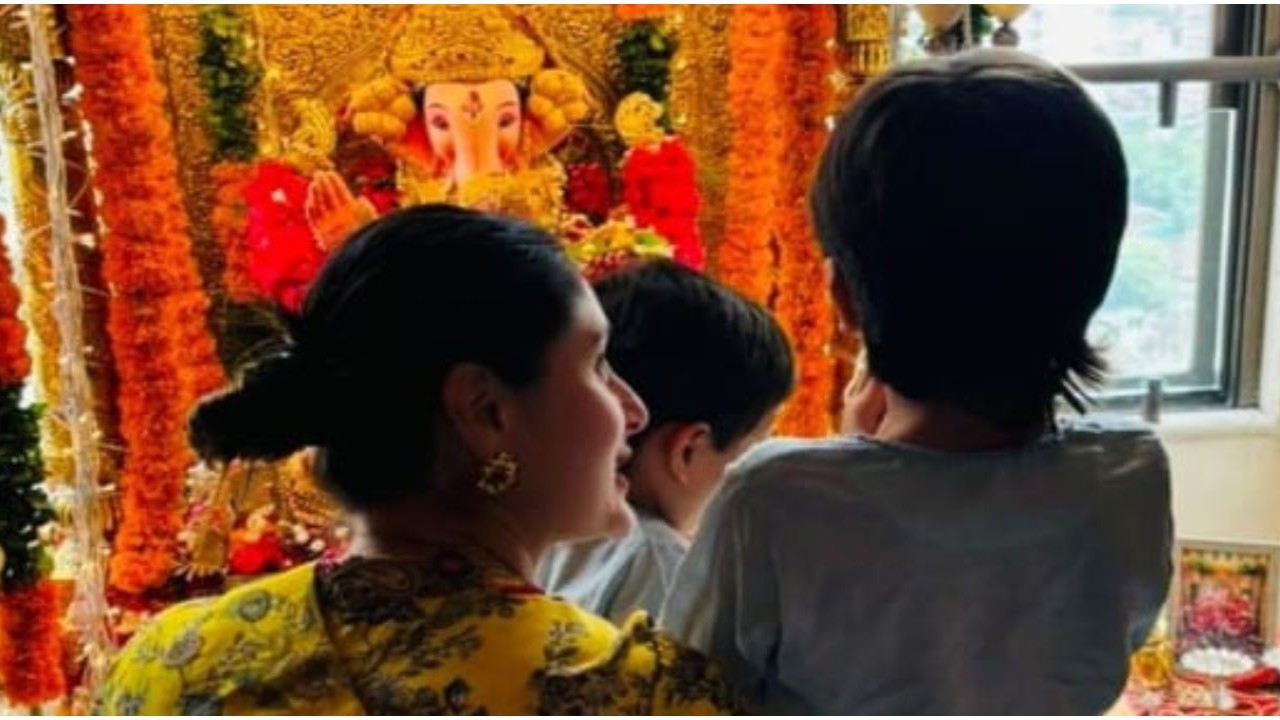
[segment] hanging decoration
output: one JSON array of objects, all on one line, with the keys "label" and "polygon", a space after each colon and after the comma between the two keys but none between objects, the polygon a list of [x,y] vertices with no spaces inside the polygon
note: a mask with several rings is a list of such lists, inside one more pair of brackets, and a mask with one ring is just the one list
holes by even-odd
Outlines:
[{"label": "hanging decoration", "polygon": [[1000,21],[1000,25],[991,36],[992,44],[1001,47],[1017,47],[1020,37],[1011,24],[1031,7],[1026,4],[984,4],[984,9],[997,20]]},{"label": "hanging decoration", "polygon": [[257,155],[257,125],[252,110],[251,101],[261,75],[249,52],[245,20],[236,5],[200,5],[197,14],[200,48],[197,60],[200,80],[208,102],[204,120],[213,142],[213,158],[217,161],[248,162]]},{"label": "hanging decoration", "polygon": [[67,691],[67,680],[62,667],[62,652],[57,588],[49,579],[41,579],[32,584],[5,591],[0,597],[0,635],[4,635],[0,647],[0,681],[3,685],[3,694],[11,705],[35,707],[62,697]]},{"label": "hanging decoration", "polygon": [[[6,169],[12,181],[15,226],[19,232],[22,251],[23,291],[27,325],[33,338],[28,344],[34,370],[33,380],[41,398],[60,398],[58,329],[53,311],[53,274],[50,267],[51,226],[40,157],[35,149],[40,148],[40,120],[37,114],[31,73],[18,69],[25,59],[14,55],[19,49],[0,45],[5,112],[1,113],[8,165]],[[42,452],[48,476],[58,479],[71,477],[72,454],[68,428],[47,413],[41,420]]]},{"label": "hanging decoration", "polygon": [[786,150],[776,216],[777,282],[774,310],[790,338],[797,361],[797,388],[779,415],[776,431],[788,435],[818,438],[833,431],[831,404],[837,369],[828,349],[835,334],[836,313],[823,279],[823,258],[811,227],[806,198],[816,164],[828,137],[826,121],[833,109],[835,9],[822,5],[786,6],[791,55],[785,66],[782,140]]},{"label": "hanging decoration", "polygon": [[252,166],[239,163],[219,163],[211,168],[212,179],[215,189],[214,204],[210,214],[210,223],[214,236],[224,253],[223,282],[227,295],[235,303],[249,303],[262,299],[264,295],[250,277],[251,257],[243,240],[247,227],[247,206],[245,200],[245,192],[254,170]]},{"label": "hanging decoration", "polygon": [[[24,405],[23,393],[32,365],[25,349],[26,333],[18,315],[20,296],[4,246],[0,243],[0,689],[11,704],[32,707],[64,695],[67,684],[62,670],[61,647],[56,589],[48,577],[53,563],[41,537],[43,527],[54,518],[44,487],[39,431],[39,408]],[[0,236],[4,233],[5,221],[0,216]]]},{"label": "hanging decoration", "polygon": [[215,238],[224,251],[223,283],[230,299],[239,303],[251,303],[264,297],[248,276],[249,254],[242,240],[247,224],[247,213],[243,192],[253,171],[248,164],[258,156],[258,130],[252,100],[261,80],[261,70],[251,53],[247,22],[240,7],[225,5],[200,5],[196,13],[199,39],[197,65],[200,84],[207,105],[204,115],[205,129],[212,142],[214,204],[210,214],[210,224]]},{"label": "hanging decoration", "polygon": [[615,44],[622,92],[626,94],[615,109],[614,124],[618,135],[629,148],[620,164],[623,202],[635,226],[649,229],[670,243],[674,260],[695,269],[704,270],[706,260],[698,220],[701,203],[695,163],[682,138],[671,133],[670,115],[666,107],[671,81],[671,63],[678,47],[675,37],[655,19],[640,19],[627,26]]},{"label": "hanging decoration", "polygon": [[900,25],[897,6],[882,4],[839,5],[838,10],[838,30],[836,48],[839,70],[836,76],[835,108],[844,107],[872,79],[887,70],[893,61]]},{"label": "hanging decoration", "polygon": [[677,44],[673,35],[664,29],[661,23],[651,19],[642,19],[628,25],[614,46],[619,64],[620,89],[622,94],[643,93],[659,103],[665,103],[668,97],[671,73],[670,64],[677,50]]},{"label": "hanging decoration", "polygon": [[[39,269],[36,279],[46,282],[52,299],[43,306],[30,308],[46,354],[57,351],[55,394],[47,395],[53,403],[53,416],[66,444],[66,456],[51,468],[61,473],[49,482],[62,497],[56,501],[64,523],[61,553],[70,559],[58,570],[75,580],[70,593],[60,593],[44,579],[16,596],[0,619],[5,628],[13,627],[23,641],[3,652],[3,661],[22,666],[18,682],[33,681],[31,697],[58,694],[61,655],[56,636],[63,598],[70,594],[65,621],[79,645],[78,686],[73,696],[73,707],[83,707],[104,675],[114,644],[108,628],[102,495],[98,487],[100,435],[86,358],[85,309],[71,219],[72,204],[62,143],[69,138],[63,118],[63,101],[54,61],[53,8],[29,3],[22,8],[30,45],[31,95],[38,133],[22,132],[31,158],[40,157],[43,167],[38,174],[34,162],[20,166],[25,198],[24,237],[28,266]],[[51,317],[57,332],[47,335],[44,322]],[[40,225],[25,224],[36,217],[43,221]],[[34,197],[42,199],[44,208],[37,208]],[[43,287],[33,295],[42,298]]]},{"label": "hanging decoration", "polygon": [[[1002,5],[979,5],[940,4],[912,6],[925,24],[926,32],[921,42],[926,51],[933,55],[952,53],[983,45],[986,38],[992,37],[993,43],[999,45],[1017,45],[1017,35],[1008,24],[1028,6]],[[1008,17],[998,39],[992,36],[996,30],[993,17],[998,17],[994,8],[999,8],[999,14]]]},{"label": "hanging decoration", "polygon": [[196,397],[223,384],[224,379],[206,323],[208,304],[193,260],[164,99],[166,93],[156,74],[147,24],[147,8],[139,6],[88,5],[67,7],[77,78],[84,88],[83,111],[93,130],[94,185],[99,194],[105,279],[110,289],[108,330],[119,379],[118,399],[120,431],[126,445],[121,480],[121,516],[110,564],[111,584],[124,593],[137,594],[164,587],[175,567],[176,538],[180,529],[183,478],[192,458],[185,440],[185,419]]},{"label": "hanging decoration", "polygon": [[[38,408],[23,406],[23,391],[31,366],[25,347],[27,333],[18,316],[19,292],[12,279],[12,268],[3,247],[0,247],[0,548],[4,561],[0,576],[0,589],[10,589],[30,585],[40,578],[50,559],[38,539],[39,528],[54,519],[42,487],[43,469],[39,448]],[[0,217],[0,233],[4,228],[4,220]]]},{"label": "hanging decoration", "polygon": [[782,72],[790,42],[788,19],[784,8],[774,5],[736,5],[730,17],[728,30],[729,72],[727,87],[731,133],[727,172],[724,233],[711,264],[720,280],[762,305],[769,305],[774,287],[772,238],[776,202],[785,170],[782,163],[786,151],[780,112],[787,102],[782,84]]}]

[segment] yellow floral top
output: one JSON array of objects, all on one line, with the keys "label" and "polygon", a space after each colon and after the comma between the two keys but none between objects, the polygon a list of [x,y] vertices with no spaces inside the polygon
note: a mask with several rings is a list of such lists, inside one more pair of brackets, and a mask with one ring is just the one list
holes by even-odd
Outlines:
[{"label": "yellow floral top", "polygon": [[99,714],[724,714],[737,707],[718,669],[697,652],[676,646],[639,613],[621,629],[571,604],[549,597],[509,573],[475,562],[456,550],[442,548],[422,560],[352,560],[308,565],[240,587],[222,596],[186,603],[167,610],[130,642],[114,662],[99,699]]}]

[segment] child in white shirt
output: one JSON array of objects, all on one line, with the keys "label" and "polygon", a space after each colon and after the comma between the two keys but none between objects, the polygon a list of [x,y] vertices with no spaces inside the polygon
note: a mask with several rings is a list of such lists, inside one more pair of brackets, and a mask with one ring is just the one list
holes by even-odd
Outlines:
[{"label": "child in white shirt", "polygon": [[778,406],[794,385],[793,357],[781,328],[764,310],[701,274],[670,261],[658,260],[631,266],[596,283],[595,290],[612,328],[606,355],[612,367],[633,387],[647,405],[650,420],[646,429],[630,440],[636,454],[626,470],[631,482],[629,501],[638,516],[634,527],[625,537],[559,546],[540,565],[538,580],[546,590],[621,624],[637,609],[656,617],[711,496],[722,483],[727,465],[768,433]]},{"label": "child in white shirt", "polygon": [[863,90],[837,126],[820,163],[811,196],[816,233],[833,270],[831,291],[846,322],[862,331],[869,363],[868,384],[850,393],[864,405],[846,417],[865,432],[832,440],[765,442],[742,459],[710,509],[664,609],[663,622],[677,637],[716,656],[756,708],[774,714],[1093,714],[1107,710],[1123,689],[1129,653],[1142,643],[1164,600],[1171,573],[1169,471],[1161,443],[1146,429],[1112,423],[1055,421],[1055,402],[1085,407],[1084,387],[1101,380],[1102,364],[1084,334],[1111,281],[1127,212],[1127,171],[1115,130],[1077,82],[1054,66],[1013,51],[982,51],[900,67]]}]

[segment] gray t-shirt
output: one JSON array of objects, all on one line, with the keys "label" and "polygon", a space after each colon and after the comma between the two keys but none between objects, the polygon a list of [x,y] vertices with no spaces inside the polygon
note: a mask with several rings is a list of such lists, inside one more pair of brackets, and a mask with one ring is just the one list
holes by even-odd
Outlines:
[{"label": "gray t-shirt", "polygon": [[629,534],[621,538],[559,545],[551,551],[539,566],[536,580],[548,593],[561,597],[620,625],[637,609],[656,617],[688,547],[688,542],[674,529],[657,517],[637,511],[637,522]]},{"label": "gray t-shirt", "polygon": [[944,453],[856,438],[815,441],[772,441],[759,446],[738,464],[707,514],[663,610],[662,623],[674,636],[722,661],[731,679],[758,709],[775,714],[1090,714],[1104,712],[1122,692],[1130,652],[1141,644],[1161,609],[1172,573],[1169,470],[1165,453],[1154,435],[1138,426],[1094,421],[1075,423],[1027,448],[1004,452]]}]

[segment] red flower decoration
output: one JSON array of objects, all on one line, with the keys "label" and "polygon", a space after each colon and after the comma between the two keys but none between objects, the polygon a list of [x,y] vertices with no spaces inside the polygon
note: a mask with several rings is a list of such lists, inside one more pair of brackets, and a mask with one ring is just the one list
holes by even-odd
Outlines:
[{"label": "red flower decoration", "polygon": [[247,212],[248,275],[259,290],[294,313],[300,309],[310,284],[324,263],[326,255],[317,244],[305,214],[305,203],[309,181],[305,176],[287,165],[276,161],[265,161],[258,164],[244,190]]},{"label": "red flower decoration", "polygon": [[238,546],[230,554],[228,560],[228,569],[231,575],[252,576],[285,568],[290,564],[279,536],[271,532],[255,541]]},{"label": "red flower decoration", "polygon": [[590,162],[574,164],[567,169],[566,201],[571,210],[589,216],[594,220],[600,221],[607,217],[613,203],[611,183],[608,173],[599,163]]},{"label": "red flower decoration", "polygon": [[0,632],[5,640],[0,643],[0,680],[3,684],[3,694],[14,706],[35,706],[58,698],[66,692],[66,677],[62,671],[58,600],[56,584],[48,580],[40,580],[32,586],[6,590],[0,597]]},{"label": "red flower decoration", "polygon": [[1216,589],[1207,592],[1197,598],[1188,609],[1188,627],[1197,634],[1217,633],[1234,638],[1240,638],[1252,633],[1255,624],[1251,606],[1242,598],[1230,595],[1224,591]]},{"label": "red flower decoration", "polygon": [[694,161],[683,142],[677,138],[669,138],[654,146],[632,148],[624,159],[622,167],[624,201],[638,226],[651,228],[672,244],[675,260],[695,269],[702,270],[705,264],[705,249],[702,244],[697,219],[701,201],[697,186]]}]

